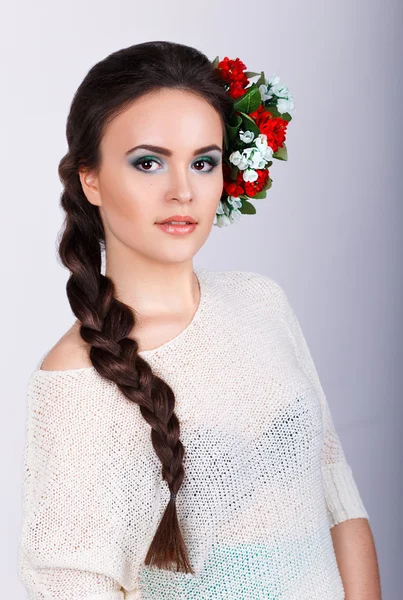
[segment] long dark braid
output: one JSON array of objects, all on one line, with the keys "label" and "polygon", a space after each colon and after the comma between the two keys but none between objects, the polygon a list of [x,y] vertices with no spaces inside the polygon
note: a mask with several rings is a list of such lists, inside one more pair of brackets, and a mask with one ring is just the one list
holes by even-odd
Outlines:
[{"label": "long dark braid", "polygon": [[92,67],[75,93],[69,112],[66,129],[68,152],[59,163],[59,176],[64,187],[61,197],[61,205],[65,212],[65,219],[59,243],[59,257],[71,273],[65,288],[71,308],[80,323],[80,336],[90,346],[89,357],[97,372],[104,378],[114,382],[127,398],[139,405],[141,413],[151,428],[151,443],[162,464],[162,478],[167,482],[171,496],[145,558],[145,564],[169,570],[174,562],[178,571],[194,574],[178,521],[175,499],[184,478],[183,458],[184,448],[180,440],[180,424],[175,412],[175,396],[170,386],[152,372],[151,366],[138,354],[138,343],[131,335],[136,327],[135,313],[132,308],[117,299],[113,281],[101,273],[102,252],[105,248],[105,235],[99,208],[88,201],[83,191],[79,176],[79,168],[86,168],[95,171],[100,167],[100,143],[105,125],[122,110],[142,95],[158,88],[179,88],[195,92],[205,98],[219,113],[224,128],[225,120],[232,114],[233,106],[220,78],[212,71],[210,60],[201,52],[191,47],[167,41],[142,43],[117,51]]}]

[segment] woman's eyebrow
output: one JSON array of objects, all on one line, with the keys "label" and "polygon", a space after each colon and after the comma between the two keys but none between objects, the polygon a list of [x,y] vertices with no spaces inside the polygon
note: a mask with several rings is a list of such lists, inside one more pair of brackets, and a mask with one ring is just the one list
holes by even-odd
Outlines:
[{"label": "woman's eyebrow", "polygon": [[[168,156],[172,156],[172,151],[166,148],[154,145],[146,144],[142,144],[132,148],[124,153],[127,155],[138,149],[142,149],[152,151],[164,155]],[[208,152],[213,150],[217,150],[222,154],[222,148],[215,144],[212,144],[198,149],[194,152],[193,157],[199,154]]]}]

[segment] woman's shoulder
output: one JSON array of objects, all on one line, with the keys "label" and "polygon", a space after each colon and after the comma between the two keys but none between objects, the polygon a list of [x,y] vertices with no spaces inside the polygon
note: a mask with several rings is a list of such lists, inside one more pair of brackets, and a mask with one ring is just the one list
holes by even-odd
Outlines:
[{"label": "woman's shoulder", "polygon": [[36,370],[46,372],[68,372],[74,370],[84,369],[92,366],[88,351],[88,346],[81,337],[79,331],[80,325],[78,321],[74,321],[76,322],[72,325],[46,354],[41,357]]},{"label": "woman's shoulder", "polygon": [[271,276],[256,271],[244,270],[223,270],[219,271],[208,269],[203,269],[204,273],[209,277],[211,281],[227,286],[231,286],[235,289],[236,288],[242,292],[250,292],[256,294],[263,293],[266,299],[272,298],[276,300],[280,301],[284,298],[285,294],[283,287],[278,281]]},{"label": "woman's shoulder", "polygon": [[59,426],[61,415],[66,432],[82,421],[92,417],[94,407],[101,406],[104,411],[111,410],[119,391],[116,385],[111,381],[100,376],[88,357],[85,347],[85,343],[79,334],[79,327],[76,322],[39,360],[27,380],[26,392],[27,414],[36,422],[46,420],[50,432],[54,424]]}]

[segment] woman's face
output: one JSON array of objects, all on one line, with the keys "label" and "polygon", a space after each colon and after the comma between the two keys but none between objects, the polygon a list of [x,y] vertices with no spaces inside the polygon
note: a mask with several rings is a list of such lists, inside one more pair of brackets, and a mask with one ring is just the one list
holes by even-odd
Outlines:
[{"label": "woman's face", "polygon": [[[81,183],[88,200],[99,207],[105,230],[107,254],[132,251],[151,261],[162,262],[180,262],[191,260],[206,240],[212,227],[218,203],[221,197],[223,186],[222,159],[223,132],[220,116],[205,100],[189,92],[178,90],[164,89],[134,101],[129,108],[114,118],[106,127],[101,144],[101,167],[98,174],[80,173]],[[183,235],[172,235],[161,230],[155,223],[177,214],[191,216],[198,222],[194,231]],[[161,150],[144,148],[147,145],[159,146]],[[217,146],[211,150],[201,149],[209,146]]]}]

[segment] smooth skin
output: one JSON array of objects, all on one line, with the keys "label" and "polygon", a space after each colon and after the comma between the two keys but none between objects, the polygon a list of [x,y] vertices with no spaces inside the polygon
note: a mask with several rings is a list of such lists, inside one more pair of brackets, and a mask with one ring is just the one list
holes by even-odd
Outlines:
[{"label": "smooth skin", "polygon": [[[161,90],[153,94],[141,97],[108,124],[101,143],[102,164],[98,173],[80,172],[81,184],[88,202],[99,207],[106,234],[106,275],[113,279],[119,299],[132,307],[136,314],[136,326],[132,336],[139,342],[139,350],[153,349],[176,336],[191,322],[200,300],[200,292],[193,270],[193,257],[206,241],[210,233],[223,186],[222,161],[223,130],[219,115],[206,101],[191,93],[179,90]],[[351,519],[332,527],[331,534],[347,600],[380,600],[379,576],[372,534],[367,519]],[[87,349],[79,333],[79,324],[77,320],[50,351],[42,364],[43,370],[64,370],[91,366]],[[154,223],[174,214],[190,215],[199,222],[195,230],[185,236],[172,236],[160,230]],[[148,144],[168,149],[170,155],[148,150],[130,150],[136,146]],[[194,155],[197,149],[215,144],[219,148]],[[213,161],[219,164],[213,168]]]},{"label": "smooth skin", "polygon": [[381,588],[380,577],[374,540],[368,519],[362,518],[355,518],[346,520],[333,526],[330,530],[337,561],[342,580],[345,593],[345,600],[381,600]]}]

